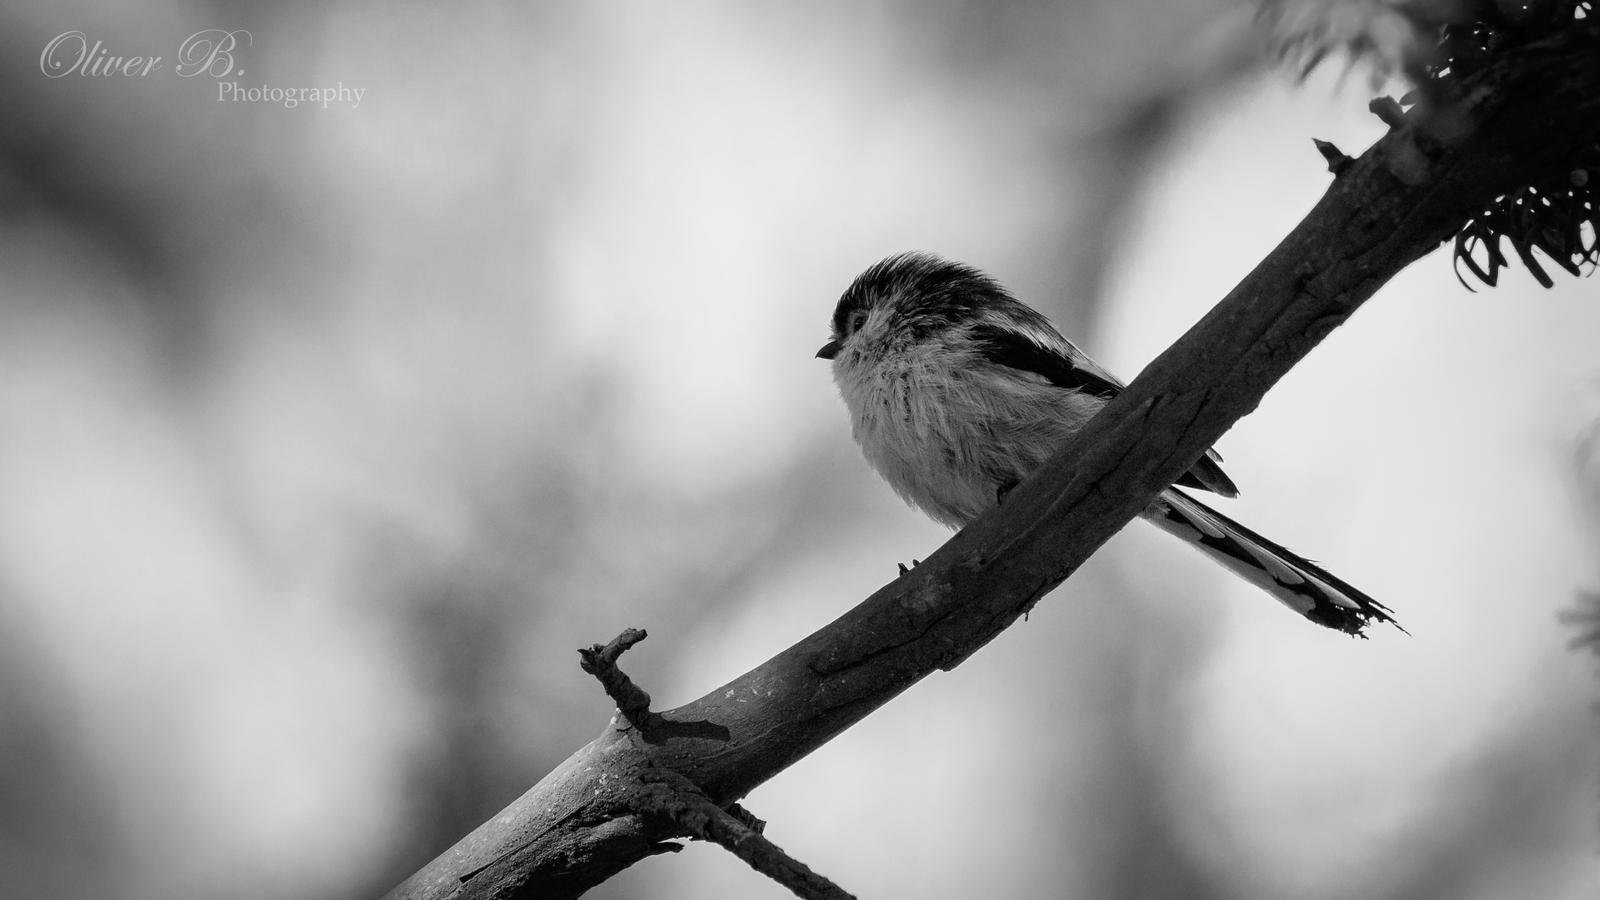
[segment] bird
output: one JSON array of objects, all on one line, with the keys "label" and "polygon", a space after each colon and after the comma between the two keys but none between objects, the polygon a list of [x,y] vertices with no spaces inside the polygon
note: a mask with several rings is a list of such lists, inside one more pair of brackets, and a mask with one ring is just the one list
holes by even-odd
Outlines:
[{"label": "bird", "polygon": [[[870,466],[907,502],[941,523],[957,530],[1002,501],[1003,496],[1073,438],[1083,425],[1124,388],[1124,384],[1058,331],[1045,316],[1014,297],[1002,284],[977,268],[917,250],[886,257],[857,276],[835,305],[829,339],[815,355],[831,362],[832,375],[851,418],[852,433]],[[1221,457],[1210,449],[1141,513],[1141,517],[1190,544],[1314,623],[1361,637],[1374,621],[1399,626],[1388,608],[1318,565],[1202,503],[1180,487],[1235,498],[1239,489],[1220,466]]]}]

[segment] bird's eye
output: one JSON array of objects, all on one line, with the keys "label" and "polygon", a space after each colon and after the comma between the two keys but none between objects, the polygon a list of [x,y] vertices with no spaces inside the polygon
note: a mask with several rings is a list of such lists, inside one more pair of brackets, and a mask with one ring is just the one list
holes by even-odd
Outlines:
[{"label": "bird's eye", "polygon": [[846,322],[845,333],[852,334],[859,330],[865,322],[867,318],[867,311],[859,309],[851,312]]}]

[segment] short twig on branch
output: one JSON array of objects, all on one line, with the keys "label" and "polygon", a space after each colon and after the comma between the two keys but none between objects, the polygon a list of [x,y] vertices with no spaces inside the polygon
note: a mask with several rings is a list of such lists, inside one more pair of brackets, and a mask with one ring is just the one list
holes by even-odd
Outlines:
[{"label": "short twig on branch", "polygon": [[1313,141],[1316,148],[1326,161],[1330,172],[1337,176],[1350,166],[1353,161],[1349,156],[1344,154],[1334,143],[1314,138]]},{"label": "short twig on branch", "polygon": [[642,733],[648,734],[659,729],[663,722],[659,715],[650,711],[651,698],[647,692],[635,684],[617,665],[617,659],[626,651],[647,637],[647,633],[644,629],[628,628],[606,645],[595,644],[579,650],[582,669],[599,680],[605,691],[616,703],[619,711],[625,719]]},{"label": "short twig on branch", "polygon": [[646,783],[638,793],[638,811],[644,814],[667,816],[688,836],[718,844],[748,864],[754,870],[767,876],[805,900],[854,900],[854,896],[788,854],[761,833],[764,823],[736,805],[728,810],[721,809],[687,778],[671,770],[653,769],[640,776]]},{"label": "short twig on branch", "polygon": [[644,629],[628,628],[606,645],[595,644],[579,650],[582,669],[596,678],[617,705],[619,713],[649,743],[660,743],[676,737],[692,737],[726,741],[729,736],[727,728],[705,720],[676,721],[650,710],[651,696],[632,681],[617,665],[618,658],[626,651],[646,638],[648,633]]}]

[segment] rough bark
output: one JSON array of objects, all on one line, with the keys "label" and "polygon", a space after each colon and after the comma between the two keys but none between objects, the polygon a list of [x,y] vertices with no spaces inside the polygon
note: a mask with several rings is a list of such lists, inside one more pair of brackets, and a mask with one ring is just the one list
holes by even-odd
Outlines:
[{"label": "rough bark", "polygon": [[686,779],[714,803],[726,807],[933,671],[953,668],[1013,622],[1062,581],[1257,403],[1277,380],[1396,273],[1449,238],[1466,218],[1517,186],[1546,179],[1600,139],[1600,29],[1587,22],[1543,43],[1521,48],[1472,76],[1450,108],[1415,108],[1359,159],[1328,155],[1338,173],[1328,191],[1301,223],[1214,309],[1155,361],[1036,476],[914,568],[841,617],[738,679],[657,718],[622,716],[512,804],[394,890],[394,899],[575,897],[687,832],[683,823],[644,796],[665,770]]}]

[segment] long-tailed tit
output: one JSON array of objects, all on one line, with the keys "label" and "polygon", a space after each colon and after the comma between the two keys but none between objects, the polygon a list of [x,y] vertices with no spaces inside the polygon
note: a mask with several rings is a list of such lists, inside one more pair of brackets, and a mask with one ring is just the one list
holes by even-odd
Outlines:
[{"label": "long-tailed tit", "polygon": [[[1059,333],[1044,316],[1015,299],[996,281],[971,267],[919,252],[886,258],[863,272],[842,296],[833,315],[831,338],[816,355],[829,361],[852,420],[854,436],[870,463],[905,500],[951,528],[961,527],[992,506],[1064,444],[1124,385]],[[1220,457],[1210,450],[1143,512],[1143,517],[1194,546],[1313,622],[1357,635],[1372,621],[1394,622],[1388,609],[1312,562],[1260,536],[1177,489],[1178,485],[1233,497],[1238,490],[1218,464]]]}]

